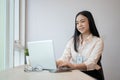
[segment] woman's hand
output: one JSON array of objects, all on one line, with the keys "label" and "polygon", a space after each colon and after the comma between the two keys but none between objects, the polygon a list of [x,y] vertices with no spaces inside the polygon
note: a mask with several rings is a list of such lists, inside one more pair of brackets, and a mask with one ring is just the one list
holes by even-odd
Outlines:
[{"label": "woman's hand", "polygon": [[69,67],[73,69],[75,69],[75,64],[73,64],[68,61],[58,60],[57,62],[57,66],[58,68],[63,67]]},{"label": "woman's hand", "polygon": [[57,60],[56,62],[58,69],[62,63],[63,65],[63,60]]}]

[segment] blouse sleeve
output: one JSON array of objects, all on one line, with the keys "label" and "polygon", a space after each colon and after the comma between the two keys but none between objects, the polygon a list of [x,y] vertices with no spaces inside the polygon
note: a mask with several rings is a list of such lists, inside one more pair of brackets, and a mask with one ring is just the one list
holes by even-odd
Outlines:
[{"label": "blouse sleeve", "polygon": [[84,62],[86,65],[87,66],[87,70],[92,70],[96,69],[97,63],[100,58],[100,57],[102,54],[104,46],[103,40],[101,38],[97,38],[99,39],[97,40],[95,45],[93,49],[89,58]]},{"label": "blouse sleeve", "polygon": [[73,39],[70,39],[67,44],[62,55],[60,59],[62,60],[66,60],[69,61],[71,57],[71,46],[73,42]]}]

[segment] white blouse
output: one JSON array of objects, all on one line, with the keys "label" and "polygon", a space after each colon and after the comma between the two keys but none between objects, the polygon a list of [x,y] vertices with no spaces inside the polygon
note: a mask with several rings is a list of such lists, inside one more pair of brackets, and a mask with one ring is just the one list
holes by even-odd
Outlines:
[{"label": "white blouse", "polygon": [[80,40],[79,47],[78,46],[78,51],[77,53],[74,49],[73,38],[69,40],[67,44],[63,54],[61,58],[59,59],[66,60],[67,60],[74,64],[78,64],[77,61],[77,56],[82,56],[83,58],[82,63],[83,63],[87,66],[87,70],[95,70],[93,69],[99,70],[100,68],[100,67],[97,63],[99,59],[102,54],[104,46],[103,40],[101,38],[94,36],[92,34],[88,36],[85,41],[81,44],[82,39],[81,41],[81,35],[79,36]]}]

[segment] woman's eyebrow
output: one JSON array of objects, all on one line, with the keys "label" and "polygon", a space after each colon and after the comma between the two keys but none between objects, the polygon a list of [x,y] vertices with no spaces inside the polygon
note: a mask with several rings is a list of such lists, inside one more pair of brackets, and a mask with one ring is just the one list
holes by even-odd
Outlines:
[{"label": "woman's eyebrow", "polygon": [[81,18],[83,19],[80,19],[80,21],[85,20],[85,18]]},{"label": "woman's eyebrow", "polygon": [[78,22],[86,19],[83,19],[85,18],[81,19],[78,21],[76,19],[76,22]]}]

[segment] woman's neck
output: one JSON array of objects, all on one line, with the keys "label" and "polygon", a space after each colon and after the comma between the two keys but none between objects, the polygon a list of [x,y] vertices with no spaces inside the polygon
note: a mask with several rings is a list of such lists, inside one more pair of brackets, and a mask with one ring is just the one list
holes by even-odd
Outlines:
[{"label": "woman's neck", "polygon": [[92,33],[84,33],[86,34],[81,34],[82,39],[83,41]]}]

